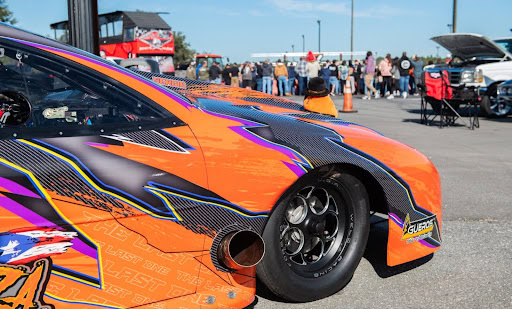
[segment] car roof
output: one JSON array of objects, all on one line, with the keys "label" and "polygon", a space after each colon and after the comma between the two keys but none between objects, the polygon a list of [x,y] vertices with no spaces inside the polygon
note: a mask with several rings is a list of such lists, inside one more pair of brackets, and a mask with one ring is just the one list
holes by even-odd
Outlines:
[{"label": "car roof", "polygon": [[98,57],[94,55],[85,51],[64,43],[56,41],[34,33],[30,32],[8,24],[0,22],[0,37],[4,37],[27,41],[48,46],[75,53],[88,57]]}]

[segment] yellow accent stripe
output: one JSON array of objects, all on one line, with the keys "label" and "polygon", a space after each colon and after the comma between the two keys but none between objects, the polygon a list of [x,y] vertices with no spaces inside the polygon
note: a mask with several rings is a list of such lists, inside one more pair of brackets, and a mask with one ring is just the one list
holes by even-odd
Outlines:
[{"label": "yellow accent stripe", "polygon": [[51,273],[51,274],[63,277],[89,285],[95,286],[96,287],[101,288],[100,285],[95,284],[85,280],[60,272],[56,270],[52,270]]},{"label": "yellow accent stripe", "polygon": [[122,307],[111,305],[101,304],[85,301],[74,300],[70,300],[60,297],[57,296],[48,292],[45,292],[45,296],[55,299],[59,301],[75,304],[82,304],[96,306],[100,306],[108,308],[119,309],[123,309],[126,307]]},{"label": "yellow accent stripe", "polygon": [[204,203],[217,206],[223,208],[227,209],[245,217],[268,217],[268,215],[248,215],[241,212],[233,208],[220,204],[212,202],[201,200],[187,196],[172,192],[157,188],[148,186],[145,186],[145,188],[176,196],[201,203]]},{"label": "yellow accent stripe", "polygon": [[172,212],[179,221],[183,221],[183,219],[179,215],[171,204],[167,199],[167,198],[160,193],[154,190],[150,189],[148,188],[150,187],[145,187],[147,188],[154,194],[161,198],[164,203]]},{"label": "yellow accent stripe", "polygon": [[29,145],[54,156],[68,163],[77,172],[83,177],[83,179],[87,182],[94,188],[98,191],[114,197],[126,203],[142,212],[157,218],[169,220],[171,218],[159,215],[138,205],[127,199],[112,192],[104,190],[100,187],[83,172],[74,162],[67,158],[53,151],[33,143],[26,140],[21,140],[20,138],[19,142]]},{"label": "yellow accent stripe", "polygon": [[[64,215],[56,205],[43,187],[34,175],[29,171],[23,168],[5,160],[0,157],[0,162],[1,162],[10,166],[17,170],[21,171],[29,177],[30,177],[34,185],[36,185],[41,193],[43,194],[45,198],[55,210],[66,222],[72,226],[86,238],[91,242],[97,247],[98,261],[99,265],[98,269],[100,276],[100,283],[103,282],[102,263],[100,246],[90,237],[76,225]],[[77,277],[73,279],[78,279]],[[31,144],[33,143],[27,142]]]}]

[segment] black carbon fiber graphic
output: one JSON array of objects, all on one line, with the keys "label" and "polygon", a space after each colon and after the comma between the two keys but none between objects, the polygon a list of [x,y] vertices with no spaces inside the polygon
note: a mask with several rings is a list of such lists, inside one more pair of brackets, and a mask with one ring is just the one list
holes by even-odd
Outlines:
[{"label": "black carbon fiber graphic", "polygon": [[177,152],[188,153],[184,148],[170,138],[170,137],[152,129],[151,131],[139,131],[124,133],[109,135],[101,135],[103,137],[120,141],[160,149],[169,151],[173,152]]},{"label": "black carbon fiber graphic", "polygon": [[[431,215],[431,213],[415,205],[411,192],[406,183],[391,170],[381,163],[344,143],[339,135],[331,129],[318,125],[314,125],[294,118],[263,112],[258,110],[241,108],[218,101],[200,98],[198,101],[202,108],[212,112],[240,118],[266,125],[271,130],[273,138],[272,142],[290,147],[307,157],[315,167],[336,163],[345,163],[360,167],[372,174],[383,189],[391,212],[395,213],[403,219],[409,214],[412,222]],[[441,241],[436,220],[433,237],[432,245],[438,246]]]},{"label": "black carbon fiber graphic", "polygon": [[107,195],[101,194],[92,188],[65,163],[46,153],[22,143],[16,141],[2,140],[0,143],[0,158],[13,163],[31,172],[46,190],[53,191],[62,196],[72,198],[90,207],[102,210],[115,212],[126,216],[132,214],[132,212],[113,198]]},{"label": "black carbon fiber graphic", "polygon": [[212,238],[226,226],[235,224],[244,229],[250,229],[261,233],[267,218],[265,215],[260,215],[238,214],[228,208],[230,206],[221,207],[205,201],[198,202],[174,195],[164,193],[163,195],[167,198],[176,211],[183,219],[178,223],[195,232],[204,234]]}]

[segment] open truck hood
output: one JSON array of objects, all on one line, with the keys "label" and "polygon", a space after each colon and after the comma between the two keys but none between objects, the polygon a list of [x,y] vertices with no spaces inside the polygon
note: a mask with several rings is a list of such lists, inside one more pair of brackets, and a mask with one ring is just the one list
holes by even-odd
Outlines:
[{"label": "open truck hood", "polygon": [[512,55],[503,49],[494,42],[483,35],[475,34],[465,34],[453,33],[430,38],[434,41],[445,48],[451,53],[465,60],[475,57],[503,58],[506,56],[510,59],[512,59]]}]

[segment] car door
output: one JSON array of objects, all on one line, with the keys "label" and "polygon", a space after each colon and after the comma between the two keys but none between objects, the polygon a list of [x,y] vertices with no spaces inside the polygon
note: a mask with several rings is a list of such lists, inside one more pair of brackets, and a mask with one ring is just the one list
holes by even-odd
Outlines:
[{"label": "car door", "polygon": [[[2,225],[0,232],[0,274],[6,277],[0,283],[0,301],[11,302],[16,305],[51,304],[58,308],[91,304],[109,307],[125,307],[154,303],[195,293],[200,268],[197,257],[203,255],[204,232],[199,223],[185,221],[187,210],[180,201],[189,199],[190,195],[208,196],[206,172],[200,147],[188,126],[168,111],[131,89],[94,71],[2,39],[0,45],[0,213]],[[15,287],[7,284],[17,282],[20,277],[26,277],[24,283]]]}]

